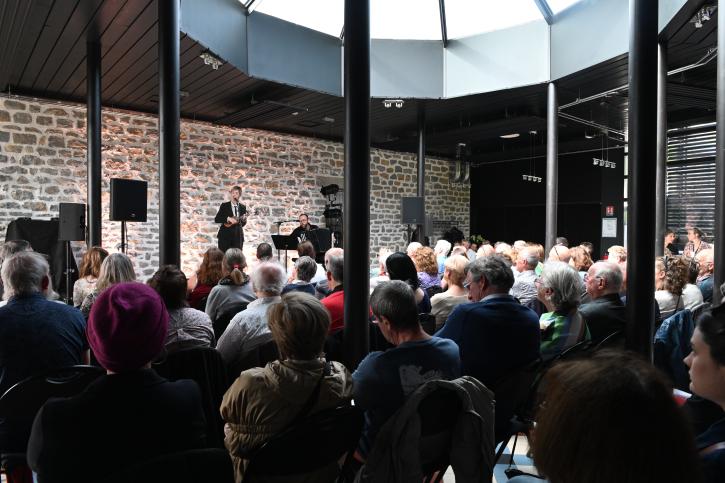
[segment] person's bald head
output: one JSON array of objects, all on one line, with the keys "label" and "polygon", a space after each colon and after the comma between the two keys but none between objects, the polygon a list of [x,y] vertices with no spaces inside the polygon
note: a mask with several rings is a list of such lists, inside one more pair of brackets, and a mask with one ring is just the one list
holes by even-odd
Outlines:
[{"label": "person's bald head", "polygon": [[521,272],[529,270],[534,270],[537,266],[539,262],[537,251],[529,247],[525,247],[518,251],[517,257],[515,265],[517,271]]},{"label": "person's bald head", "polygon": [[598,261],[591,266],[588,271],[586,276],[585,285],[587,291],[593,300],[609,294],[618,293],[622,290],[624,275],[618,264],[607,261]]},{"label": "person's bald head", "polygon": [[344,252],[342,248],[336,247],[334,247],[325,252],[324,260],[325,266],[327,266],[330,259],[330,257],[343,257]]},{"label": "person's bald head", "polygon": [[699,276],[701,277],[713,273],[714,269],[714,249],[705,249],[700,251],[699,251],[696,257],[696,260],[699,265],[698,277]]},{"label": "person's bald head", "polygon": [[560,261],[568,263],[571,257],[570,252],[568,248],[562,245],[555,245],[550,251],[548,261]]}]

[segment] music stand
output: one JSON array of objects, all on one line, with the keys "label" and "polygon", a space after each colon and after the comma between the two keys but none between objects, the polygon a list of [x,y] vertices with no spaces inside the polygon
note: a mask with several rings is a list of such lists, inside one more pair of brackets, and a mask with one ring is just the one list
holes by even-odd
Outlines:
[{"label": "music stand", "polygon": [[284,250],[285,252],[285,262],[284,266],[286,270],[287,268],[288,256],[287,251],[291,249],[296,250],[298,246],[298,242],[297,238],[289,235],[271,235],[273,242],[274,246],[278,251],[278,261],[279,259],[279,251]]}]

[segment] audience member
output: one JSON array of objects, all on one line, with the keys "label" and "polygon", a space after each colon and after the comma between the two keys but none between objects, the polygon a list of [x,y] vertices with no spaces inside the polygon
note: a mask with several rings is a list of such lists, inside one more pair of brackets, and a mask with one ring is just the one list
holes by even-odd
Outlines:
[{"label": "audience member", "polygon": [[659,307],[662,320],[666,319],[678,311],[684,308],[684,302],[682,299],[682,292],[687,280],[687,263],[679,257],[658,257],[655,262],[655,298]]},{"label": "audience member", "polygon": [[543,270],[543,262],[545,259],[545,250],[543,245],[531,242],[533,243],[529,243],[528,247],[533,250],[536,254],[539,260],[535,272],[539,276]]},{"label": "audience member", "polygon": [[417,242],[413,242],[409,243],[406,250],[406,254],[410,257],[412,257],[413,253],[419,248],[423,246],[421,243]]},{"label": "audience member", "polygon": [[228,366],[233,367],[250,351],[272,339],[268,324],[268,309],[275,304],[279,303],[281,299],[280,295],[285,283],[286,275],[282,266],[274,262],[263,262],[252,272],[251,283],[257,299],[249,303],[246,309],[234,316],[218,341],[217,349]]},{"label": "audience member", "polygon": [[435,294],[431,299],[431,313],[436,319],[436,330],[439,330],[445,323],[452,310],[459,305],[468,302],[468,296],[467,291],[463,286],[466,276],[465,269],[469,262],[466,257],[458,255],[450,257],[445,261],[445,269],[443,277],[447,290],[441,293]]},{"label": "audience member", "polygon": [[568,248],[569,246],[569,242],[567,238],[565,237],[560,237],[562,236],[555,238],[555,245],[564,247]]},{"label": "audience member", "polygon": [[471,261],[475,260],[477,247],[476,243],[471,241],[472,240],[465,240],[465,245],[467,250],[465,256]]},{"label": "audience member", "polygon": [[443,379],[450,380],[460,376],[461,364],[458,347],[452,341],[430,336],[424,332],[419,323],[414,293],[409,284],[399,281],[390,281],[379,285],[373,292],[370,303],[375,319],[385,339],[396,347],[382,352],[373,352],[367,355],[353,375],[353,387],[355,404],[365,411],[365,425],[357,454],[363,461],[370,450],[381,427],[404,403],[406,398],[422,384],[431,380]]},{"label": "audience member", "polygon": [[570,250],[566,246],[562,245],[555,245],[550,249],[548,261],[560,261],[565,263],[569,263],[570,257]]},{"label": "audience member", "polygon": [[[29,242],[25,240],[10,240],[0,244],[0,267],[4,261],[17,253],[34,251],[33,250]],[[0,277],[0,307],[4,306],[7,302],[7,298],[4,295],[3,284]],[[54,300],[57,298],[55,293],[52,289],[51,283],[45,292],[47,300]]]},{"label": "audience member", "polygon": [[438,267],[438,275],[442,277],[444,270],[444,265],[447,258],[452,248],[452,244],[448,241],[444,239],[440,239],[442,240],[438,240],[434,248],[434,252],[436,256],[436,259]]},{"label": "audience member", "polygon": [[194,308],[201,310],[205,310],[206,306],[204,299],[207,299],[211,291],[219,282],[224,276],[223,265],[224,253],[218,248],[214,246],[207,249],[204,254],[198,270],[192,275],[187,284],[191,291],[188,297],[189,305]]},{"label": "audience member", "polygon": [[391,280],[400,280],[406,282],[414,292],[419,314],[428,314],[431,310],[430,298],[425,290],[421,289],[414,263],[410,257],[401,252],[397,252],[390,255],[386,261],[386,269]]},{"label": "audience member", "polygon": [[139,283],[117,283],[101,293],[93,305],[88,324],[88,340],[96,358],[108,374],[95,380],[83,393],[70,398],[50,399],[36,416],[27,452],[28,464],[38,475],[39,481],[96,482],[140,462],[162,455],[206,446],[206,427],[199,388],[195,382],[187,380],[167,381],[150,369],[151,363],[163,349],[168,325],[168,315],[158,294],[151,288]]},{"label": "audience member", "polygon": [[579,274],[582,279],[583,280],[593,262],[589,254],[586,249],[580,246],[570,248],[570,259],[569,263]]},{"label": "audience member", "polygon": [[[536,418],[537,424],[531,448],[536,469],[553,483],[604,483],[623,482],[652,483],[699,482],[696,456],[692,435],[685,417],[674,401],[670,388],[652,365],[630,354],[605,351],[590,358],[563,362],[548,371],[542,385],[544,392]],[[516,477],[508,481],[514,483],[537,481],[525,477]]]},{"label": "audience member", "polygon": [[371,277],[370,282],[370,291],[371,293],[378,284],[382,282],[389,281],[390,279],[387,273],[387,270],[385,264],[388,256],[392,253],[389,249],[385,248],[381,248],[378,253],[377,259],[378,263],[378,271],[376,276]]},{"label": "audience member", "polygon": [[465,247],[461,245],[456,245],[451,249],[450,256],[458,255],[465,256],[467,252]]},{"label": "audience member", "polygon": [[616,263],[621,266],[622,265],[626,266],[627,255],[627,251],[625,247],[618,245],[613,245],[608,248],[608,256],[607,261],[614,263]]},{"label": "audience member", "polygon": [[[325,361],[323,348],[330,322],[329,315],[318,299],[307,294],[297,292],[284,295],[280,302],[270,307],[268,317],[269,328],[280,353],[280,359],[262,368],[254,368],[242,372],[225,394],[221,407],[221,413],[225,423],[225,444],[232,457],[237,481],[241,481],[248,462],[244,458],[245,453],[258,448],[271,438],[289,426],[306,406],[310,405],[309,414],[348,403],[352,396],[352,376],[341,363]],[[336,462],[302,478],[298,476],[284,481],[334,481],[339,471]],[[308,401],[312,396],[316,400]]]},{"label": "audience member", "polygon": [[527,247],[528,245],[526,241],[522,240],[517,240],[513,243],[513,247],[517,252]]},{"label": "audience member", "polygon": [[582,280],[574,269],[564,262],[549,261],[544,265],[544,269],[540,278],[537,282],[539,299],[546,307],[548,312],[541,315],[540,319],[541,335],[541,354],[547,356],[554,356],[583,340],[590,340],[590,334],[585,321],[578,309],[584,289]]},{"label": "audience member", "polygon": [[495,243],[494,247],[495,253],[500,255],[507,252],[511,252],[512,248],[508,243],[501,241],[499,241]]},{"label": "audience member", "polygon": [[160,295],[169,314],[169,323],[164,345],[165,349],[168,353],[188,348],[201,347],[215,347],[215,338],[211,320],[205,312],[189,307],[186,298],[187,279],[183,272],[173,265],[165,265],[155,272],[147,283]]},{"label": "audience member", "polygon": [[241,249],[235,248],[229,248],[223,257],[222,266],[223,277],[219,282],[210,292],[206,303],[205,312],[213,323],[222,315],[240,311],[256,299],[249,277],[244,271],[247,265],[245,257]]},{"label": "audience member", "polygon": [[263,242],[258,245],[256,251],[256,258],[258,263],[267,261],[271,261],[273,255],[273,251],[272,247],[269,243]]},{"label": "audience member", "polygon": [[[322,299],[326,297],[331,293],[331,289],[329,288],[326,273],[325,274],[325,279],[315,284],[316,294],[315,294],[318,299]],[[344,252],[342,248],[337,247],[333,247],[325,252],[324,259],[324,267],[327,267],[331,257],[343,257]],[[325,268],[325,272],[327,272],[327,268]]]},{"label": "audience member", "polygon": [[[1,275],[5,289],[6,305],[0,308],[0,394],[22,379],[50,370],[89,362],[85,332],[85,321],[77,308],[47,300],[45,295],[50,283],[49,265],[44,256],[34,252],[19,252],[3,261]],[[4,434],[2,421],[0,421],[0,446],[5,450],[11,449],[12,443],[8,446],[1,442],[7,441],[6,436],[12,441],[12,437]]]},{"label": "audience member", "polygon": [[694,227],[689,227],[687,231],[688,242],[685,246],[684,251],[684,258],[694,258],[700,251],[712,248],[711,245],[703,240],[704,234],[700,228]]},{"label": "audience member", "polygon": [[683,260],[686,264],[686,280],[687,282],[683,288],[682,296],[683,304],[686,309],[693,310],[704,303],[704,298],[696,283],[699,271],[699,266],[695,259],[691,259],[687,260]]},{"label": "audience member", "polygon": [[668,229],[665,231],[664,244],[664,255],[670,256],[677,255],[678,253],[677,249],[674,243],[677,239],[676,233],[672,229]]},{"label": "audience member", "polygon": [[593,253],[594,247],[592,243],[590,242],[584,241],[586,242],[581,242],[579,246],[585,249],[590,258],[593,258]]},{"label": "audience member", "polygon": [[93,304],[102,291],[113,285],[120,283],[136,281],[136,276],[132,262],[124,253],[113,253],[103,260],[95,286],[94,290],[85,297],[81,305],[80,309],[87,321]]},{"label": "audience member", "polygon": [[485,243],[480,246],[477,252],[476,259],[488,256],[495,254],[495,250],[493,246],[488,243]]},{"label": "audience member", "polygon": [[329,312],[331,321],[329,329],[331,334],[343,328],[344,324],[344,297],[343,278],[344,258],[341,256],[331,256],[326,259],[327,279],[327,284],[331,291],[328,296],[321,300],[322,303]]},{"label": "audience member", "polygon": [[534,311],[518,303],[509,293],[514,281],[512,271],[500,255],[491,255],[477,260],[468,264],[466,270],[466,281],[463,286],[469,289],[468,299],[474,303],[458,305],[451,313],[442,329],[437,332],[436,336],[453,340],[460,348],[463,374],[473,376],[487,386],[491,386],[511,371],[533,361],[539,356],[540,344],[540,333],[538,319]]},{"label": "audience member", "polygon": [[293,280],[284,287],[282,294],[295,291],[304,292],[314,296],[315,292],[315,286],[310,282],[315,275],[317,268],[316,262],[310,256],[302,256],[296,260],[293,271]]},{"label": "audience member", "polygon": [[624,331],[626,322],[625,306],[619,295],[622,284],[622,273],[617,264],[606,261],[600,261],[590,267],[584,279],[584,283],[591,302],[583,304],[579,309],[585,320],[591,335],[592,343],[597,344],[613,333],[619,331]]},{"label": "audience member", "polygon": [[73,305],[79,308],[87,295],[91,293],[94,289],[99,275],[102,262],[109,254],[105,249],[97,246],[93,246],[87,250],[83,256],[79,270],[79,277],[74,284],[73,289]]},{"label": "audience member", "polygon": [[[691,338],[692,351],[685,359],[685,363],[689,368],[689,373],[691,380],[690,388],[692,392],[716,404],[725,410],[725,309],[721,305],[709,311],[705,312],[698,318],[697,325]],[[725,473],[725,419],[721,419],[697,437],[696,444],[702,462],[706,483],[712,483],[721,482]]]},{"label": "audience member", "polygon": [[421,289],[426,290],[432,287],[440,287],[441,278],[438,274],[438,267],[435,255],[433,249],[426,247],[421,247],[414,252],[411,258],[413,260],[417,273]]},{"label": "audience member", "polygon": [[698,275],[696,283],[702,294],[704,302],[712,303],[713,296],[714,266],[714,253],[713,249],[706,249],[704,250],[700,250],[696,257],[699,269]]},{"label": "audience member", "polygon": [[[303,242],[299,244],[297,249],[299,257],[308,256],[315,262],[317,255],[314,246],[312,242],[308,240]],[[326,271],[324,267],[320,264],[316,264],[316,269],[315,273],[311,279],[311,283],[315,284],[327,279],[326,278]],[[288,280],[290,281],[293,279],[289,278]]]},{"label": "audience member", "polygon": [[521,304],[531,308],[535,300],[537,300],[537,289],[535,283],[537,277],[535,270],[539,262],[538,254],[530,247],[525,247],[518,252],[514,269],[515,280],[509,294],[518,300]]}]

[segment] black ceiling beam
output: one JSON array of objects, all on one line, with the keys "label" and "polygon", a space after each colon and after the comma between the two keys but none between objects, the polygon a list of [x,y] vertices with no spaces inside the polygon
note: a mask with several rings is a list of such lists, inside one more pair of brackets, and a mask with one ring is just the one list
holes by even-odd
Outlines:
[{"label": "black ceiling beam", "polygon": [[445,8],[445,0],[439,0],[439,9],[441,26],[441,30],[442,40],[444,48],[446,48],[448,44],[447,27]]},{"label": "black ceiling beam", "polygon": [[547,0],[534,0],[542,15],[546,21],[548,25],[552,25],[554,18],[553,12],[548,4]]}]

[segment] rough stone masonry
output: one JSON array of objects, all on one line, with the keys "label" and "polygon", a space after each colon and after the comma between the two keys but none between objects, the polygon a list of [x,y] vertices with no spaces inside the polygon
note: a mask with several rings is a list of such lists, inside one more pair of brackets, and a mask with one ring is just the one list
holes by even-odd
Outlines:
[{"label": "rough stone masonry", "polygon": [[[251,129],[239,129],[197,121],[181,120],[181,239],[182,269],[189,275],[195,270],[204,251],[216,243],[217,226],[212,221],[220,203],[226,201],[229,187],[238,183],[243,189],[242,200],[251,212],[245,231],[245,254],[251,263],[258,243],[271,241],[270,235],[277,232],[275,221],[296,219],[301,212],[309,213],[312,224],[324,225],[322,214],[326,200],[320,193],[320,187],[331,178],[343,179],[343,147],[342,143]],[[0,96],[0,236],[4,236],[8,224],[19,216],[45,220],[58,216],[58,202],[86,203],[86,106],[45,100]],[[158,267],[158,127],[156,118],[146,114],[104,108],[102,120],[102,180],[103,246],[114,252],[120,240],[120,222],[109,221],[109,180],[116,177],[148,181],[148,222],[128,224],[129,252],[141,280],[148,278]],[[371,149],[371,264],[379,248],[403,249],[406,243],[405,226],[400,223],[400,197],[416,195],[416,158],[413,154]],[[426,211],[437,220],[456,220],[463,233],[469,233],[469,191],[449,183],[449,160],[426,158]],[[284,224],[281,233],[289,232],[295,224]],[[77,243],[76,252],[83,246]]]}]

